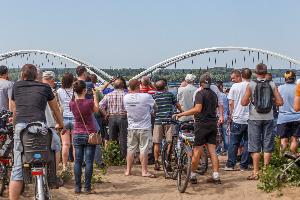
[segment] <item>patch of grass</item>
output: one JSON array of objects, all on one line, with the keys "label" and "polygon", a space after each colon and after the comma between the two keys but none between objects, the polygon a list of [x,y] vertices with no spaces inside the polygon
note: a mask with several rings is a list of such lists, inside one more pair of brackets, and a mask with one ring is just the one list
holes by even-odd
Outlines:
[{"label": "patch of grass", "polygon": [[286,158],[281,156],[280,149],[280,140],[276,139],[275,151],[272,155],[272,158],[269,166],[267,167],[262,167],[262,169],[260,173],[260,181],[258,185],[258,188],[266,192],[271,192],[275,190],[279,190],[280,191],[283,187],[288,186],[300,186],[300,168],[296,166],[293,166],[284,173],[282,169],[285,169],[289,162],[292,162]]}]

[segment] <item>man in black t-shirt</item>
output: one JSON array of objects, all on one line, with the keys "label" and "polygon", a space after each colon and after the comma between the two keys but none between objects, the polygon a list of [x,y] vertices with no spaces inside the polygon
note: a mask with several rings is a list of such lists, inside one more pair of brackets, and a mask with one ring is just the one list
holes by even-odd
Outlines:
[{"label": "man in black t-shirt", "polygon": [[194,115],[195,121],[194,128],[195,140],[193,150],[192,164],[191,183],[195,184],[197,183],[197,179],[195,171],[197,170],[199,161],[202,153],[202,146],[206,144],[208,148],[209,153],[211,157],[213,171],[212,178],[208,179],[208,181],[213,183],[220,184],[219,171],[219,162],[218,158],[216,154],[216,146],[217,124],[216,109],[218,105],[218,101],[217,96],[210,88],[211,82],[211,78],[209,74],[203,74],[200,78],[200,85],[202,90],[198,91],[195,97],[194,107],[191,109],[175,116],[177,119],[184,116]]},{"label": "man in black t-shirt", "polygon": [[13,152],[14,156],[14,161],[12,171],[11,179],[9,187],[9,199],[14,200],[19,199],[22,188],[23,182],[23,175],[21,153],[22,155],[22,144],[20,136],[21,131],[25,128],[28,123],[35,122],[39,121],[40,122],[46,123],[45,110],[48,102],[51,109],[58,124],[56,128],[61,129],[63,128],[63,120],[59,110],[57,102],[54,97],[53,93],[51,89],[48,85],[35,81],[37,77],[37,70],[35,66],[30,64],[27,64],[22,67],[21,74],[21,80],[15,83],[12,90],[12,101],[13,119],[15,127],[14,132],[14,148]]}]

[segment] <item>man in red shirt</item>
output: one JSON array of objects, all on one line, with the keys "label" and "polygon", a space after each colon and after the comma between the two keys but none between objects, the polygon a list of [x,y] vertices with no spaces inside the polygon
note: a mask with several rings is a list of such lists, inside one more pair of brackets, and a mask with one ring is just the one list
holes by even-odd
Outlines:
[{"label": "man in red shirt", "polygon": [[152,84],[150,79],[151,78],[147,76],[143,76],[141,79],[140,90],[141,93],[145,93],[154,94],[156,89],[155,88]]}]

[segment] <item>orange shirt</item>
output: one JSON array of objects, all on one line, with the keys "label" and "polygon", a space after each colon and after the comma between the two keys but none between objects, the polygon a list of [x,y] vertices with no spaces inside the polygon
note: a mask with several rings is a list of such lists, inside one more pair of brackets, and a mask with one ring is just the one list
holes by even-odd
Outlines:
[{"label": "orange shirt", "polygon": [[300,84],[297,84],[296,89],[296,91],[295,96],[300,97]]}]

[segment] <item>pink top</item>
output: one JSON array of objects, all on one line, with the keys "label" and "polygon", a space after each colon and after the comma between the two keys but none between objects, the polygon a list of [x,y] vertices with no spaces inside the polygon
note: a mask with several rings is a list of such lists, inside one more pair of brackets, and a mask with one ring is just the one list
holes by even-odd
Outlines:
[{"label": "pink top", "polygon": [[93,111],[94,103],[92,99],[77,99],[76,101],[78,105],[80,111],[85,123],[88,130],[88,133],[82,121],[80,114],[76,105],[75,101],[70,101],[69,105],[72,112],[74,116],[75,123],[74,128],[72,132],[74,134],[88,134],[92,133],[96,132],[95,123],[94,125],[95,119],[94,121]]}]

